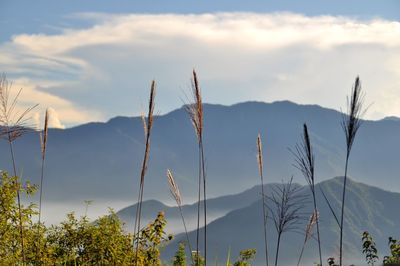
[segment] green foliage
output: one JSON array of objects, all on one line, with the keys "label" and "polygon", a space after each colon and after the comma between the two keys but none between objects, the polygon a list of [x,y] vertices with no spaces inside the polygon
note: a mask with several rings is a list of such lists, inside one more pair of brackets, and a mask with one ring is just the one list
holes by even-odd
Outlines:
[{"label": "green foliage", "polygon": [[229,248],[228,253],[227,259],[226,266],[230,266],[231,265],[230,261],[231,253],[231,248]]},{"label": "green foliage", "polygon": [[254,259],[256,254],[256,249],[246,249],[241,251],[240,252],[239,257],[237,261],[234,264],[234,266],[251,266],[250,261]]},{"label": "green foliage", "polygon": [[[37,189],[28,182],[23,185],[20,183],[18,177],[9,177],[6,172],[0,172],[0,183],[0,265],[15,265],[20,263],[22,255],[21,252],[22,241],[20,236],[19,225],[20,222],[18,206],[15,199],[16,199],[18,191],[22,194],[31,195]],[[24,229],[24,245],[29,248],[25,252],[26,257],[35,258],[35,250],[37,240],[36,235],[34,232],[35,225],[30,218],[37,213],[32,203],[31,205],[25,206],[21,205],[21,218]]]},{"label": "green foliage", "polygon": [[115,213],[111,211],[109,215],[101,217],[96,221],[91,224],[85,216],[78,220],[73,213],[67,215],[67,219],[58,226],[54,226],[48,229],[46,238],[48,249],[52,251],[52,256],[53,260],[56,264],[79,265],[128,265],[133,262],[134,256],[132,245],[133,240],[132,236],[123,232],[121,223]]},{"label": "green foliage", "polygon": [[397,240],[391,237],[389,237],[389,241],[388,243],[390,250],[391,254],[389,256],[385,256],[384,259],[384,264],[387,265],[396,265],[400,264],[400,240]]},{"label": "green foliage", "polygon": [[[160,248],[173,238],[165,233],[166,220],[163,212],[159,213],[156,219],[141,230],[136,238],[132,235],[124,232],[118,216],[111,210],[109,214],[101,217],[91,223],[86,216],[78,218],[72,213],[68,214],[66,220],[56,226],[46,227],[31,220],[37,213],[34,203],[21,208],[24,237],[25,255],[27,265],[136,265],[135,259],[137,254],[137,265],[161,265],[160,254]],[[9,177],[6,172],[1,172],[0,187],[0,265],[20,265],[22,259],[21,248],[21,240],[19,232],[19,215],[16,200],[17,191],[30,197],[37,189],[28,182],[23,185],[19,182],[18,177]],[[139,241],[139,249],[135,251],[133,243]]]},{"label": "green foliage", "polygon": [[372,237],[369,233],[370,232],[365,231],[362,236],[362,238],[363,246],[362,244],[363,251],[362,251],[365,255],[367,263],[373,265],[378,259],[379,258],[377,254],[378,252]]},{"label": "green foliage", "polygon": [[[254,259],[256,254],[256,249],[246,249],[240,251],[239,256],[237,260],[233,265],[234,266],[251,266],[250,261]],[[227,266],[232,266],[232,264],[230,262],[230,250],[229,248],[228,255],[226,265]]]},{"label": "green foliage", "polygon": [[205,264],[205,260],[203,256],[200,255],[202,254],[195,252],[197,251],[193,251],[192,253],[192,257],[193,261],[192,266],[204,266]]},{"label": "green foliage", "polygon": [[174,266],[185,266],[187,265],[186,261],[185,244],[186,243],[182,242],[179,245],[178,250],[175,254],[175,255],[173,259],[172,264]]}]

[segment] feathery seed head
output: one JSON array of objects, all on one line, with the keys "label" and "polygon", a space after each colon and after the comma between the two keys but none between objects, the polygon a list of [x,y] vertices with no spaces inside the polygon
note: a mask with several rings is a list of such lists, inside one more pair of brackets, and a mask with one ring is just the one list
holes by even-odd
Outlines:
[{"label": "feathery seed head", "polygon": [[259,170],[260,175],[262,175],[263,171],[263,160],[262,147],[262,143],[260,134],[258,134],[257,141],[257,158]]},{"label": "feathery seed head", "polygon": [[292,154],[293,154],[295,158],[295,162],[294,166],[301,171],[307,182],[310,185],[314,184],[314,167],[315,161],[313,152],[307,125],[304,122],[303,127],[303,132],[302,139],[300,144],[296,144],[294,151],[290,150]]},{"label": "feathery seed head", "polygon": [[11,100],[10,92],[12,85],[7,79],[5,73],[0,76],[0,136],[10,141],[13,141],[31,130],[35,127],[29,123],[30,117],[29,115],[32,110],[38,106],[37,104],[27,108],[19,112],[16,108],[18,101],[18,99],[22,91],[22,89],[19,90],[15,97]]},{"label": "feathery seed head", "polygon": [[44,159],[46,151],[48,135],[48,129],[49,113],[48,109],[46,109],[44,125],[44,128],[42,132],[40,132],[41,146],[42,159]]},{"label": "feathery seed head", "polygon": [[314,211],[312,215],[311,215],[308,223],[306,229],[306,237],[305,241],[307,241],[312,237],[312,233],[314,226],[319,218],[319,212],[315,210]]},{"label": "feathery seed head", "polygon": [[203,127],[203,106],[200,87],[199,84],[196,72],[193,69],[193,77],[191,81],[192,87],[193,103],[186,105],[185,108],[189,115],[196,132],[199,141],[203,140],[202,139]]},{"label": "feathery seed head", "polygon": [[176,202],[177,202],[178,206],[181,206],[182,202],[182,198],[177,184],[175,181],[173,176],[170,170],[168,168],[167,171],[167,177],[170,189],[170,191]]},{"label": "feathery seed head", "polygon": [[342,123],[342,127],[345,133],[346,137],[347,152],[347,156],[349,156],[356,134],[361,124],[361,117],[365,111],[362,107],[364,98],[364,94],[362,92],[361,86],[361,82],[358,76],[357,76],[353,87],[352,88],[350,100],[347,97],[347,114],[343,115]]}]

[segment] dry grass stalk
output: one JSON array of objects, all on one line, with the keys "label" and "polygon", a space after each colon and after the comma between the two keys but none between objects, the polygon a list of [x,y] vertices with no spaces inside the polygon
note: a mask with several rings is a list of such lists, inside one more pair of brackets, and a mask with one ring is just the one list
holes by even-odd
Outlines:
[{"label": "dry grass stalk", "polygon": [[47,145],[48,131],[48,127],[49,113],[48,108],[45,113],[44,128],[42,132],[40,132],[41,149],[42,159],[46,158],[45,157]]},{"label": "dry grass stalk", "polygon": [[[1,124],[0,133],[0,137],[4,138],[8,142],[10,150],[12,164],[14,176],[17,176],[16,163],[13,147],[13,142],[26,133],[32,130],[33,126],[29,124],[30,117],[29,115],[33,109],[39,105],[34,105],[27,108],[20,112],[16,109],[19,97],[23,89],[19,90],[15,97],[11,100],[10,93],[12,85],[7,79],[5,74],[0,75],[0,126]],[[22,264],[24,265],[26,260],[25,259],[24,236],[22,220],[21,205],[20,192],[17,188],[17,198],[19,221],[19,226],[21,241]]]},{"label": "dry grass stalk", "polygon": [[12,142],[26,133],[32,131],[33,125],[29,123],[31,118],[29,115],[38,105],[33,105],[19,112],[16,108],[18,103],[19,96],[21,95],[22,89],[20,89],[16,95],[11,100],[10,92],[12,87],[12,83],[7,80],[5,74],[0,75],[0,120],[1,128],[0,135],[8,141]]},{"label": "dry grass stalk", "polygon": [[[295,157],[295,164],[294,166],[300,170],[305,178],[309,186],[312,195],[314,208],[314,213],[318,213],[317,205],[315,185],[315,175],[314,171],[315,167],[315,159],[308,131],[307,125],[304,123],[303,128],[302,143],[295,145],[295,151],[290,150]],[[322,258],[321,245],[319,225],[318,216],[316,221],[317,229],[317,237],[319,252],[320,265],[322,266]]]},{"label": "dry grass stalk", "polygon": [[171,194],[174,198],[178,206],[181,206],[182,204],[182,199],[178,185],[177,185],[171,172],[168,168],[167,170],[167,176],[168,182],[170,189]]},{"label": "dry grass stalk", "polygon": [[191,82],[192,84],[192,95],[194,100],[195,101],[191,104],[186,105],[186,111],[187,111],[189,115],[196,132],[199,141],[203,140],[202,139],[203,129],[203,106],[200,87],[199,88],[199,84],[195,70],[193,70],[193,78]]},{"label": "dry grass stalk", "polygon": [[348,165],[350,154],[357,132],[360,127],[362,122],[360,118],[363,115],[364,111],[362,107],[363,103],[364,96],[361,89],[361,82],[358,76],[356,79],[354,85],[352,88],[350,100],[347,97],[347,114],[343,114],[342,126],[346,139],[346,154],[345,169],[343,186],[342,201],[341,211],[340,232],[339,259],[339,265],[342,266],[343,264],[343,231],[345,200],[347,181],[347,175]]},{"label": "dry grass stalk", "polygon": [[[168,169],[167,170],[167,176],[168,182],[170,189],[171,194],[175,200],[178,206],[181,217],[183,224],[187,240],[189,251],[190,256],[192,252],[193,251],[191,246],[189,237],[186,224],[183,213],[182,208],[182,196],[181,196],[179,188],[173,176],[172,172]],[[194,266],[193,256],[191,256],[192,263]]]},{"label": "dry grass stalk", "polygon": [[268,253],[267,232],[267,215],[265,199],[264,185],[263,168],[263,158],[262,143],[260,134],[258,134],[257,141],[257,159],[259,171],[259,173],[261,180],[261,185],[262,201],[263,209],[262,207],[263,213],[263,224],[265,248],[266,265],[268,266],[269,261],[268,257]]},{"label": "dry grass stalk", "polygon": [[280,186],[273,186],[271,195],[267,196],[269,203],[267,203],[267,207],[270,213],[269,217],[272,221],[275,227],[277,234],[277,244],[275,256],[275,266],[277,266],[279,257],[280,244],[282,236],[285,232],[294,231],[298,230],[302,222],[305,218],[304,214],[302,211],[307,203],[307,196],[300,192],[300,187],[293,184],[293,176],[288,183],[285,183]]},{"label": "dry grass stalk", "polygon": [[[135,222],[134,235],[139,234],[141,226],[141,217],[143,197],[144,185],[145,178],[149,156],[150,148],[150,142],[151,132],[153,124],[153,117],[155,102],[155,89],[156,85],[154,79],[151,84],[150,95],[149,99],[147,121],[142,117],[144,127],[145,139],[145,148],[140,177],[138,200],[136,211]],[[137,265],[137,258],[139,246],[139,241],[136,241],[136,258],[135,260]]]},{"label": "dry grass stalk", "polygon": [[[207,263],[207,213],[206,190],[206,180],[204,151],[203,140],[204,115],[203,110],[203,105],[200,88],[196,72],[193,69],[192,87],[193,103],[186,105],[186,110],[194,127],[197,136],[198,142],[199,161],[198,192],[198,201],[197,208],[198,212],[197,219],[196,242],[196,251],[199,255],[199,240],[200,218],[201,190],[201,183],[203,183],[203,192],[204,227],[204,255],[205,263]],[[199,264],[199,257],[197,257],[197,264]]]},{"label": "dry grass stalk", "polygon": [[41,167],[40,189],[39,196],[39,204],[38,225],[38,237],[39,241],[38,246],[39,247],[38,252],[38,258],[40,258],[39,253],[40,255],[40,250],[39,250],[41,246],[40,243],[40,229],[41,223],[42,203],[43,190],[44,170],[45,162],[47,146],[48,134],[48,129],[49,113],[48,108],[45,113],[44,127],[42,131],[40,132],[41,156],[42,160]]},{"label": "dry grass stalk", "polygon": [[298,261],[297,266],[299,266],[301,259],[302,258],[305,246],[308,240],[312,238],[313,233],[313,229],[319,218],[319,214],[318,212],[314,210],[313,214],[311,215],[308,223],[306,227],[305,236],[305,237],[301,251]]}]

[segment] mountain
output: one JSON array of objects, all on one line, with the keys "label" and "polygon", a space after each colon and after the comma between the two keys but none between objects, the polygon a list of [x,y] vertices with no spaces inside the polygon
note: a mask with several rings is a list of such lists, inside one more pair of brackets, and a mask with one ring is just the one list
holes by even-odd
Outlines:
[{"label": "mountain", "polygon": [[[209,197],[238,193],[259,183],[258,171],[256,161],[256,136],[260,132],[263,138],[266,178],[267,182],[277,182],[299,172],[292,166],[293,158],[287,147],[293,147],[299,141],[303,123],[307,122],[316,155],[316,174],[320,180],[343,174],[345,143],[343,134],[340,124],[342,117],[341,113],[315,105],[301,105],[286,101],[272,103],[248,102],[228,106],[205,104],[204,109],[205,120],[204,139]],[[138,188],[138,180],[144,148],[144,141],[142,123],[140,117],[116,117],[104,123],[90,123],[64,130],[52,128],[49,132],[45,184],[45,199],[54,202],[93,200],[135,202]],[[155,117],[151,146],[149,166],[146,178],[144,195],[146,199],[154,199],[164,202],[171,201],[165,174],[167,167],[172,170],[186,202],[194,202],[196,193],[197,156],[195,133],[183,107],[167,114]],[[364,121],[354,144],[350,160],[349,174],[356,180],[362,180],[369,184],[394,191],[400,191],[400,184],[398,180],[398,159],[400,148],[400,121],[381,120],[379,121]],[[14,145],[18,171],[23,172],[23,176],[38,184],[40,169],[40,144],[38,134],[28,134],[17,140]],[[7,143],[0,141],[0,169],[10,170],[11,166]]]},{"label": "mountain", "polygon": [[[361,249],[361,233],[368,230],[374,238],[378,248],[380,258],[388,254],[387,241],[389,236],[399,237],[400,233],[400,213],[397,208],[400,204],[400,193],[394,193],[360,183],[348,179],[347,202],[345,212],[345,226],[344,239],[345,261],[346,265],[353,263],[357,265],[366,265]],[[210,223],[207,228],[209,264],[213,262],[217,257],[221,265],[225,260],[230,249],[233,260],[241,249],[256,248],[258,253],[254,265],[265,265],[265,259],[263,251],[264,243],[263,237],[261,200],[257,200],[248,206],[234,210]],[[320,227],[323,257],[325,261],[330,256],[337,256],[337,248],[339,236],[338,226],[320,192],[321,187],[338,215],[339,214],[340,200],[343,178],[334,178],[317,184],[316,189],[320,215]],[[280,265],[296,265],[299,254],[304,237],[301,233],[284,233],[281,244],[280,259]],[[311,265],[318,260],[318,250],[316,241],[310,240],[307,244],[302,261],[303,265]],[[270,257],[271,262],[275,258],[276,236],[272,221],[268,221],[268,238]],[[176,250],[177,243],[186,240],[185,235],[179,234],[171,244],[167,246],[163,254],[163,258],[171,258]],[[193,231],[188,234],[193,246],[194,245],[197,232]],[[309,187],[302,187],[300,193],[309,194]],[[313,208],[309,205],[305,207],[307,213],[311,214]],[[305,221],[299,226],[299,230],[305,230]],[[268,189],[275,185],[267,185]]]},{"label": "mountain", "polygon": [[392,116],[388,116],[383,119],[383,120],[392,121],[400,121],[400,117]]},{"label": "mountain", "polygon": [[[261,186],[255,186],[250,189],[248,189],[240,193],[212,198],[207,200],[207,204],[208,222],[219,218],[236,209],[245,207],[253,203],[259,199],[261,194]],[[168,222],[166,230],[171,233],[182,233],[182,222],[178,207],[174,206],[168,206],[156,200],[148,200],[143,202],[142,207],[142,219],[145,224],[154,220],[155,216],[159,211],[163,211]],[[135,219],[135,212],[138,204],[135,204],[124,208],[117,212],[118,215],[125,224],[127,230],[131,232],[134,226],[133,223]],[[196,228],[197,207],[197,203],[187,204],[182,206],[182,211],[185,217],[185,221],[189,230]]]}]

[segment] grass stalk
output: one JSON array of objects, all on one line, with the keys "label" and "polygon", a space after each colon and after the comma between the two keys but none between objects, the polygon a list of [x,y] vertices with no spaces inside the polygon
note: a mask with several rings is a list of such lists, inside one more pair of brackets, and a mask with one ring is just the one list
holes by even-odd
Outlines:
[{"label": "grass stalk", "polygon": [[277,234],[277,243],[275,255],[275,266],[278,266],[279,256],[280,243],[282,237],[285,232],[294,231],[298,230],[301,222],[305,217],[302,211],[307,203],[307,196],[301,193],[300,192],[300,187],[293,184],[293,178],[291,178],[289,182],[281,185],[283,186],[273,186],[271,195],[266,196],[269,201],[267,207],[270,213],[269,218],[273,221]]},{"label": "grass stalk", "polygon": [[306,244],[307,243],[309,239],[311,239],[313,232],[313,228],[316,223],[318,219],[319,214],[314,210],[313,214],[311,216],[308,224],[307,225],[305,233],[305,237],[300,254],[298,261],[297,266],[299,266],[299,265],[301,261]]},{"label": "grass stalk", "polygon": [[259,171],[259,173],[261,181],[261,193],[262,199],[263,223],[264,239],[265,249],[265,253],[266,265],[268,266],[269,261],[268,256],[268,252],[267,231],[267,215],[265,197],[264,185],[263,166],[263,156],[262,143],[260,134],[258,134],[257,141],[257,159]]},{"label": "grass stalk", "polygon": [[[201,92],[199,84],[195,70],[193,70],[192,87],[192,91],[194,102],[190,104],[186,105],[186,110],[194,127],[198,142],[198,154],[199,158],[198,173],[198,191],[197,214],[196,243],[196,254],[199,254],[200,215],[201,199],[201,192],[203,192],[203,207],[204,229],[204,252],[205,266],[207,262],[207,210],[206,183],[205,160],[203,140],[203,106]],[[197,255],[197,265],[200,259]]]},{"label": "grass stalk", "polygon": [[41,220],[42,206],[43,188],[44,172],[45,162],[47,146],[48,134],[48,128],[49,112],[47,109],[45,115],[44,127],[42,132],[40,132],[41,154],[41,175],[40,179],[39,200],[39,204],[38,225],[38,233],[37,231],[38,239],[38,251],[37,249],[38,254],[37,254],[39,259],[40,258],[39,253],[40,255],[40,246],[41,248],[40,241],[41,240],[40,233]]},{"label": "grass stalk", "polygon": [[[154,79],[151,84],[150,95],[149,100],[147,121],[143,118],[144,131],[145,137],[145,148],[140,177],[138,200],[136,211],[135,222],[134,236],[139,237],[140,230],[141,226],[141,217],[143,197],[145,176],[146,174],[150,150],[150,142],[151,132],[153,124],[153,117],[155,101],[155,89],[156,85]],[[139,240],[136,241],[135,264],[137,265],[138,258]]]},{"label": "grass stalk", "polygon": [[191,258],[192,264],[194,265],[193,257],[191,256],[192,250],[192,248],[189,237],[186,224],[183,213],[182,208],[182,196],[181,196],[179,188],[173,176],[172,172],[168,169],[167,170],[167,176],[168,182],[170,189],[171,194],[175,200],[177,204],[180,214],[184,228],[187,241],[188,244],[189,254]]},{"label": "grass stalk", "polygon": [[41,149],[41,173],[40,184],[39,203],[39,215],[38,219],[39,225],[41,222],[41,216],[42,204],[43,188],[44,172],[46,153],[47,148],[48,132],[48,127],[49,113],[47,109],[45,115],[44,127],[43,131],[40,133]]},{"label": "grass stalk", "polygon": [[[315,183],[315,157],[313,151],[307,126],[308,125],[304,124],[303,129],[302,142],[295,147],[295,151],[291,151],[295,158],[295,167],[299,169],[305,178],[309,186],[311,193],[313,201],[313,213],[318,213],[316,196]],[[322,260],[321,243],[319,225],[319,218],[320,217],[316,216],[317,237],[320,265],[322,266]]]},{"label": "grass stalk", "polygon": [[340,223],[340,234],[339,257],[339,265],[342,266],[343,264],[343,242],[344,220],[345,200],[347,184],[348,165],[351,151],[356,135],[361,124],[360,118],[364,111],[362,110],[363,96],[361,89],[361,83],[359,77],[357,77],[353,86],[351,93],[351,98],[347,100],[347,114],[343,114],[342,127],[345,134],[346,140],[346,155],[344,176],[342,198],[341,212]]}]

